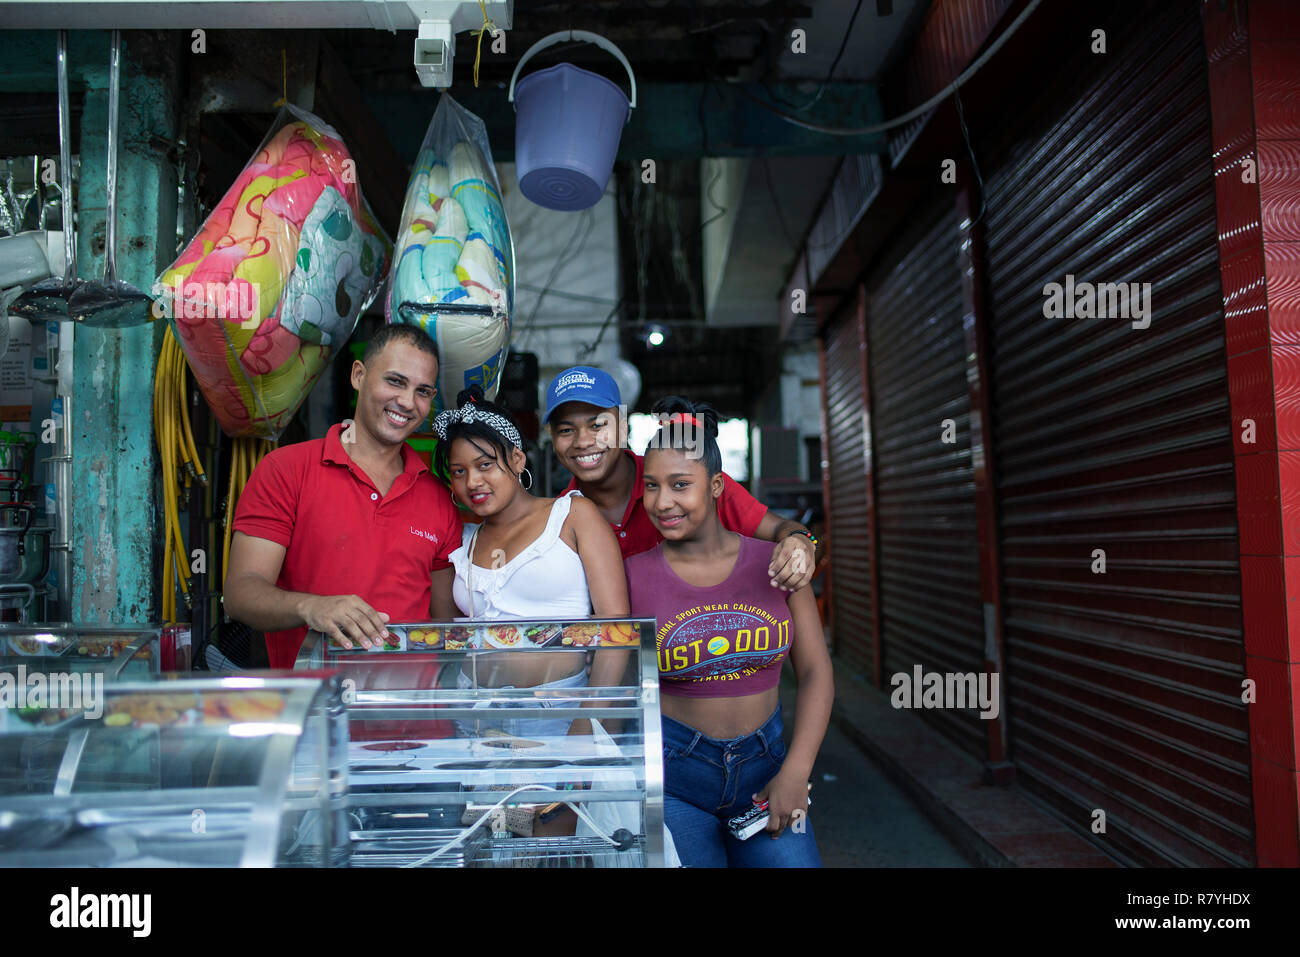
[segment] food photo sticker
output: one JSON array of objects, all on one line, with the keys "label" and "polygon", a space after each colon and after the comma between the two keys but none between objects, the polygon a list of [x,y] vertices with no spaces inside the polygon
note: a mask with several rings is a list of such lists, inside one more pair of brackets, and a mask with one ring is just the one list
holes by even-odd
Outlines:
[{"label": "food photo sticker", "polygon": [[[128,634],[124,635],[82,635],[75,644],[75,654],[80,657],[115,658],[126,651],[138,636]],[[152,655],[152,646],[146,643],[140,650],[136,657],[144,659]]]},{"label": "food photo sticker", "polygon": [[559,625],[552,623],[535,623],[523,626],[523,633],[525,644],[534,647],[546,647],[554,644],[562,638],[562,629]]},{"label": "food photo sticker", "polygon": [[154,694],[130,694],[115,696],[109,701],[103,723],[106,727],[135,728],[164,727],[188,727],[203,723],[199,697],[196,693],[165,692]]},{"label": "food photo sticker", "polygon": [[407,628],[388,626],[387,631],[387,637],[375,644],[368,650],[356,639],[351,639],[352,649],[346,649],[333,638],[326,636],[330,649],[335,653],[369,653],[379,651],[398,651],[407,650]]},{"label": "food photo sticker", "polygon": [[[487,624],[464,623],[438,627],[413,625],[389,626],[389,638],[371,651],[409,651],[522,650],[543,648],[570,649],[603,646],[633,647],[640,644],[639,624],[631,621],[609,622],[583,622],[564,624],[553,622],[501,621]],[[353,642],[352,653],[368,653],[358,642]],[[335,642],[331,641],[331,646],[335,652],[348,652]]]},{"label": "food photo sticker", "polygon": [[491,625],[482,630],[486,646],[495,648],[512,649],[522,647],[521,643],[523,636],[519,626],[512,624],[502,624],[500,625]]},{"label": "food photo sticker", "polygon": [[635,646],[640,644],[639,624],[633,622],[606,623],[602,630],[602,644],[610,646]]},{"label": "food photo sticker", "polygon": [[212,692],[201,695],[190,692],[138,693],[115,696],[109,701],[103,724],[108,727],[132,728],[214,726],[248,723],[267,723],[278,719],[285,707],[285,696],[277,691],[250,690],[235,692]]},{"label": "food photo sticker", "polygon": [[444,631],[439,628],[409,628],[406,632],[406,642],[407,650],[416,651],[423,651],[441,649],[443,645]]},{"label": "food photo sticker", "polygon": [[[26,727],[48,730],[60,730],[63,725],[71,725],[83,712],[83,708],[35,707],[14,708],[0,708],[0,718],[12,711],[15,719],[14,728],[19,729]],[[0,727],[5,726],[0,722]]]},{"label": "food photo sticker", "polygon": [[[32,636],[9,635],[5,640],[8,644],[8,650],[10,654],[26,657],[58,656],[68,649],[68,644],[66,640],[54,635]],[[4,643],[0,643],[2,649]]]},{"label": "food photo sticker", "polygon": [[476,629],[463,625],[455,625],[445,629],[443,645],[445,650],[463,650],[478,646],[476,639]]},{"label": "food photo sticker", "polygon": [[639,627],[635,621],[616,622],[580,622],[561,625],[553,622],[545,622],[490,626],[486,627],[486,646],[498,648],[587,648],[601,646],[637,646],[640,640]]},{"label": "food photo sticker", "polygon": [[596,646],[601,643],[603,626],[599,623],[579,623],[564,626],[561,645],[575,648]]}]

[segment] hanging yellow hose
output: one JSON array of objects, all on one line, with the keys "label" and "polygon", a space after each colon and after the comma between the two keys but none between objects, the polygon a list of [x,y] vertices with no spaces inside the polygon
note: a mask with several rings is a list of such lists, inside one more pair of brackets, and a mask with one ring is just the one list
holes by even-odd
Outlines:
[{"label": "hanging yellow hose", "polygon": [[193,480],[208,484],[192,435],[187,398],[186,362],[172,330],[167,328],[155,376],[153,403],[154,427],[163,474],[162,487],[164,520],[163,539],[164,546],[161,617],[164,623],[176,623],[176,590],[178,586],[188,601],[190,579],[189,556],[186,552],[180,517],[182,490],[190,488]]},{"label": "hanging yellow hose", "polygon": [[[180,518],[183,490],[190,488],[193,481],[209,484],[195,442],[188,410],[186,360],[172,330],[168,327],[156,370],[153,401],[154,428],[163,472],[162,488],[164,515],[161,618],[165,624],[177,622],[176,593],[178,587],[188,602],[190,591],[190,557],[185,547]],[[277,445],[273,440],[247,437],[232,440],[225,508],[221,574],[228,569],[233,517],[238,498],[257,463]]]}]

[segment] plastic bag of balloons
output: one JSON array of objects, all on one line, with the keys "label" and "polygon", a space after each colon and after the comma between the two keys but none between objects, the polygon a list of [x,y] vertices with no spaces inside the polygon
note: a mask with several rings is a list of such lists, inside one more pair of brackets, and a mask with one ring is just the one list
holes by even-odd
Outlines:
[{"label": "plastic bag of balloons", "polygon": [[266,138],[193,239],[154,283],[155,310],[169,316],[199,387],[224,431],[231,436],[278,437],[377,293],[391,261],[391,245],[362,197],[355,163],[338,133],[313,114],[289,105],[281,109]]},{"label": "plastic bag of balloons", "polygon": [[496,396],[510,340],[515,268],[513,248],[484,122],[444,92],[427,131],[408,184],[385,307],[387,321],[414,324],[424,328],[438,344],[441,360],[434,414],[472,384],[479,384],[489,399]]}]

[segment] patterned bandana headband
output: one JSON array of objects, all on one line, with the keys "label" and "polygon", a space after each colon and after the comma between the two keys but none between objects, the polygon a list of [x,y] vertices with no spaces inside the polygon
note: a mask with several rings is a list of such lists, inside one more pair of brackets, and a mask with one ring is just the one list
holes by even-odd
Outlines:
[{"label": "patterned bandana headband", "polygon": [[481,408],[472,401],[458,409],[445,411],[437,415],[433,421],[433,428],[438,437],[446,441],[449,428],[455,424],[479,422],[499,433],[515,448],[523,449],[519,431],[505,418],[497,414]]}]

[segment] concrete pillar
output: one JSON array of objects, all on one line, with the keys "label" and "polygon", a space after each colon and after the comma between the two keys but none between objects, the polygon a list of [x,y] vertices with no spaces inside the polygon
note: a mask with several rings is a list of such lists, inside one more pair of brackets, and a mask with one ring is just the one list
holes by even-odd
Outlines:
[{"label": "concrete pillar", "polygon": [[[85,622],[123,623],[157,620],[161,525],[156,492],[157,455],[152,432],[152,381],[165,326],[160,322],[123,330],[76,329],[72,421],[72,618]],[[117,204],[117,271],[120,278],[148,291],[156,275],[175,257],[176,173],[154,135],[175,139],[177,76],[174,48],[162,34],[131,32],[124,35],[120,105]],[[82,118],[78,210],[78,259],[81,278],[102,277],[107,204],[106,182],[109,33],[98,31],[78,36],[74,49],[82,59],[77,65],[86,85]]]}]

